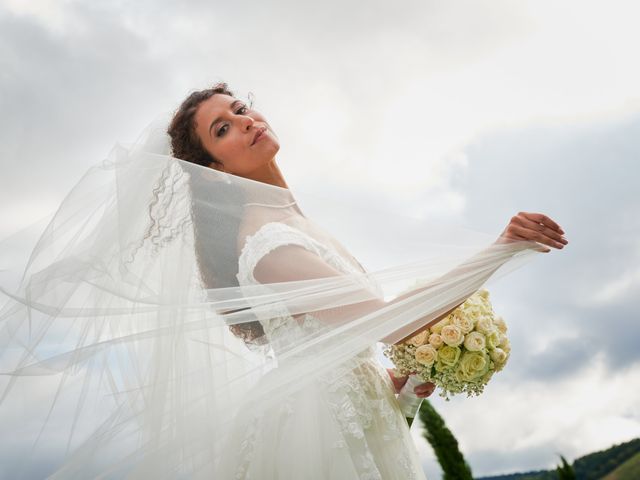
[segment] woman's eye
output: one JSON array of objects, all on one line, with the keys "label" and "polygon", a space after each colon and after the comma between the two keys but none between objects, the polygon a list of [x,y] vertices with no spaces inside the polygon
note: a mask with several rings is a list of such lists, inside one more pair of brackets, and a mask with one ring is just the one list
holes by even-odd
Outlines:
[{"label": "woman's eye", "polygon": [[[224,135],[228,129],[228,124],[224,124],[220,129],[218,129],[216,136],[220,137]],[[245,114],[249,111],[249,109],[246,105],[242,105],[235,113],[236,115]]]}]

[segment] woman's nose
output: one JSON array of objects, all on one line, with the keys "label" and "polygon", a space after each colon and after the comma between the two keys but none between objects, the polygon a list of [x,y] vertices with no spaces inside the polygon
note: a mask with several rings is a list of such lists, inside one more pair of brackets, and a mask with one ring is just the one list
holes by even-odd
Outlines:
[{"label": "woman's nose", "polygon": [[241,123],[241,125],[243,129],[248,131],[253,126],[254,120],[250,116],[242,115],[241,115],[239,119]]}]

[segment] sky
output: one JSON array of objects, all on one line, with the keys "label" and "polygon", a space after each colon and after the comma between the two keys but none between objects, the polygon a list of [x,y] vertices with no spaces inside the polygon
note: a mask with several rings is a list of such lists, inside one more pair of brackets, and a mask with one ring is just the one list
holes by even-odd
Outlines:
[{"label": "sky", "polygon": [[[438,218],[497,235],[518,211],[546,213],[563,227],[570,245],[547,254],[489,286],[495,309],[507,320],[513,349],[508,367],[494,378],[482,397],[432,401],[456,436],[476,476],[554,467],[560,453],[570,459],[640,436],[640,319],[634,304],[640,289],[640,199],[637,189],[640,176],[640,64],[635,60],[640,37],[636,24],[640,8],[632,1],[466,1],[344,2],[248,1],[244,2],[141,0],[86,1],[71,0],[0,0],[0,239],[37,220],[55,207],[87,168],[106,157],[115,142],[131,142],[157,115],[174,110],[188,93],[224,79],[238,96],[255,95],[255,108],[265,114],[280,140],[279,164],[290,187],[358,199],[376,209],[401,209],[417,218]],[[432,452],[415,425],[412,431],[429,479],[441,473]]]}]

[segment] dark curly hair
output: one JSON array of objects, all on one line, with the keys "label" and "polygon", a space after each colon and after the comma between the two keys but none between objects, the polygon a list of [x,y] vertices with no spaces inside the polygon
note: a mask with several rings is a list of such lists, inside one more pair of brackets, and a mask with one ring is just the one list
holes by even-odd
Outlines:
[{"label": "dark curly hair", "polygon": [[[216,201],[225,204],[225,208],[215,211],[203,204],[202,200],[194,199],[192,207],[194,220],[196,253],[201,278],[206,288],[238,286],[237,240],[239,227],[239,220],[242,216],[242,193],[232,186],[221,182],[216,192],[211,192],[211,196],[215,196]],[[170,137],[173,156],[182,160],[203,166],[222,166],[221,162],[214,158],[203,146],[195,130],[195,114],[201,103],[217,94],[233,96],[226,83],[217,83],[213,87],[191,93],[182,103],[175,113],[167,131]],[[254,321],[229,326],[232,333],[243,340],[248,345],[264,344],[264,330],[260,322]],[[215,260],[207,249],[207,244],[213,241],[228,252]],[[231,230],[216,228],[223,220],[227,223],[236,227]]]}]

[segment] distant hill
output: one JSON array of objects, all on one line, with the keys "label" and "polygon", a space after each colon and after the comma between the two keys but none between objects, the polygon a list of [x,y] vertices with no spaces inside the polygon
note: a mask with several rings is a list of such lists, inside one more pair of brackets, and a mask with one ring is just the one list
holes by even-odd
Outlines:
[{"label": "distant hill", "polygon": [[640,476],[640,453],[638,453],[632,457],[625,462],[610,473],[601,479],[603,480],[637,480]]},{"label": "distant hill", "polygon": [[[609,449],[592,453],[576,459],[572,464],[578,480],[635,480],[640,479],[640,438],[607,448]],[[543,470],[494,476],[482,477],[476,480],[557,480],[557,476],[555,470]]]}]

